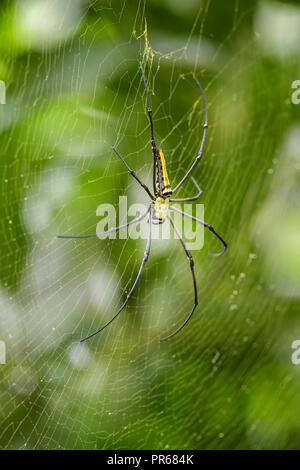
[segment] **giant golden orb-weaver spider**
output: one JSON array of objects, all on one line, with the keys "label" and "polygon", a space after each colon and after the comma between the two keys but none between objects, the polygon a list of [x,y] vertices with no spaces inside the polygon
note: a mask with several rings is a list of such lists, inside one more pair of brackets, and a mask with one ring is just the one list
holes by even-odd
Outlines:
[{"label": "giant golden orb-weaver spider", "polygon": [[210,230],[222,243],[224,247],[222,252],[211,256],[221,256],[226,250],[227,244],[224,240],[214,229],[211,225],[176,208],[168,203],[173,202],[195,201],[201,196],[202,191],[193,177],[191,178],[198,192],[195,196],[179,199],[174,199],[170,197],[176,193],[191,174],[201,159],[206,138],[208,125],[208,114],[206,101],[204,93],[200,84],[195,76],[194,79],[201,92],[205,109],[205,119],[204,130],[199,152],[191,166],[185,175],[173,190],[168,177],[164,154],[161,148],[157,147],[154,137],[154,132],[152,114],[147,85],[142,63],[140,61],[140,66],[144,83],[147,101],[151,133],[151,141],[153,156],[153,194],[150,190],[138,177],[135,173],[127,164],[118,151],[113,147],[114,152],[121,160],[129,172],[144,189],[151,199],[147,212],[127,223],[100,233],[78,236],[70,236],[66,235],[58,236],[58,238],[85,238],[94,237],[103,233],[109,233],[113,231],[117,231],[130,225],[135,224],[141,221],[148,215],[148,234],[146,247],[141,265],[138,274],[132,287],[125,301],[119,310],[110,321],[93,333],[81,340],[83,342],[99,333],[107,327],[121,312],[125,307],[132,296],[135,290],[149,256],[151,243],[151,226],[154,220],[158,220],[158,224],[168,219],[174,231],[179,239],[189,261],[193,281],[194,295],[194,304],[190,313],[184,322],[172,333],[160,340],[162,341],[167,340],[179,332],[191,318],[198,304],[198,300],[197,285],[194,270],[194,262],[191,254],[186,245],[169,212],[174,211],[197,222]]}]

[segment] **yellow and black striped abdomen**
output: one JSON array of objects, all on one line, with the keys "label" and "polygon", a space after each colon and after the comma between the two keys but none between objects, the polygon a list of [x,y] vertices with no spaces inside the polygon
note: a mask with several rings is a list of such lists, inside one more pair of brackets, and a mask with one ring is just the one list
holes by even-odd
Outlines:
[{"label": "yellow and black striped abdomen", "polygon": [[169,180],[167,171],[165,158],[162,149],[158,149],[157,173],[157,184],[160,195],[167,196],[171,194],[172,194],[171,186]]}]

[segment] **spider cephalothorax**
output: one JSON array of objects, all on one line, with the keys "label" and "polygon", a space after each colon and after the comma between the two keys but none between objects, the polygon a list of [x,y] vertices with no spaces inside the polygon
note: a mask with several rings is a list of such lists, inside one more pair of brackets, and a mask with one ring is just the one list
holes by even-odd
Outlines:
[{"label": "spider cephalothorax", "polygon": [[[135,290],[145,265],[149,257],[151,242],[151,236],[152,232],[151,227],[155,219],[161,223],[168,219],[171,226],[179,239],[189,261],[193,281],[194,295],[194,304],[190,313],[182,325],[177,328],[173,333],[161,339],[161,341],[168,339],[178,333],[186,324],[193,314],[198,304],[197,285],[194,270],[194,262],[191,254],[186,245],[169,212],[174,211],[199,223],[210,230],[223,244],[224,248],[222,252],[214,256],[218,256],[224,253],[227,247],[226,243],[220,235],[215,231],[211,225],[176,208],[169,205],[169,202],[174,202],[195,201],[201,196],[202,192],[194,178],[190,177],[198,191],[197,195],[181,199],[171,199],[170,196],[175,193],[180,188],[190,175],[202,157],[202,153],[206,137],[208,124],[206,100],[201,85],[195,76],[194,79],[201,92],[205,109],[205,119],[204,130],[200,149],[193,163],[185,175],[172,191],[167,172],[165,158],[162,150],[156,146],[154,137],[152,113],[144,71],[141,62],[140,66],[145,87],[151,131],[151,141],[153,156],[153,195],[148,186],[142,182],[131,168],[127,164],[117,150],[113,148],[114,151],[122,161],[130,173],[147,193],[151,200],[148,208],[146,212],[140,216],[123,225],[113,228],[101,233],[109,233],[142,221],[148,214],[148,234],[147,243],[143,259],[136,279],[125,301],[119,310],[112,319],[99,329],[80,341],[84,341],[99,333],[111,323],[121,312],[125,307],[132,296]],[[97,234],[77,236],[59,236],[59,238],[87,238],[101,235]]]},{"label": "spider cephalothorax", "polygon": [[168,213],[169,207],[169,199],[167,198],[163,198],[159,196],[155,199],[154,207],[155,209],[155,214],[156,218],[160,221],[160,223],[164,221],[166,218]]}]

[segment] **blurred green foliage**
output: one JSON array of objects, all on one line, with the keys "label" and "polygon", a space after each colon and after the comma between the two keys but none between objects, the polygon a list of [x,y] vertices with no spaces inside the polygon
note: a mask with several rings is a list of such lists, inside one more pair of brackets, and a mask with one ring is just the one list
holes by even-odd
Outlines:
[{"label": "blurred green foliage", "polygon": [[[291,343],[299,337],[299,232],[300,106],[291,104],[292,82],[300,78],[298,38],[300,10],[297,2],[216,1],[187,0],[183,3],[171,0],[138,2],[21,0],[0,2],[0,79],[6,83],[6,105],[0,105],[0,180],[1,246],[0,337],[7,345],[6,365],[0,365],[0,448],[67,449],[264,449],[298,448],[300,405],[297,395],[300,383],[299,368],[291,362]],[[173,340],[160,344],[157,339],[174,330],[188,314],[192,305],[192,285],[188,265],[179,243],[154,243],[147,267],[131,303],[111,327],[81,347],[77,341],[112,317],[128,292],[137,273],[144,248],[144,240],[57,240],[57,233],[80,234],[95,232],[97,207],[100,203],[118,203],[119,195],[128,195],[130,203],[146,201],[143,193],[110,150],[114,144],[132,168],[151,185],[152,160],[145,97],[138,61],[144,64],[149,85],[157,140],[166,153],[171,183],[179,181],[197,153],[202,133],[203,105],[192,79],[194,73],[201,81],[208,102],[209,132],[203,159],[194,175],[204,191],[205,217],[229,243],[228,253],[218,260],[207,256],[218,244],[206,233],[204,250],[194,253],[200,304],[190,324]],[[190,195],[194,189],[189,181],[180,194]]]}]

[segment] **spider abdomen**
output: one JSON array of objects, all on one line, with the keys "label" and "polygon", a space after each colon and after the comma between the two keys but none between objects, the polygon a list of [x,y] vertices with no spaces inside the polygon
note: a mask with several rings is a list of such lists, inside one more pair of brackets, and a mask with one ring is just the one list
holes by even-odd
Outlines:
[{"label": "spider abdomen", "polygon": [[167,171],[165,158],[162,149],[158,149],[157,155],[156,166],[156,195],[165,196],[163,197],[168,196],[172,194],[172,191]]}]

